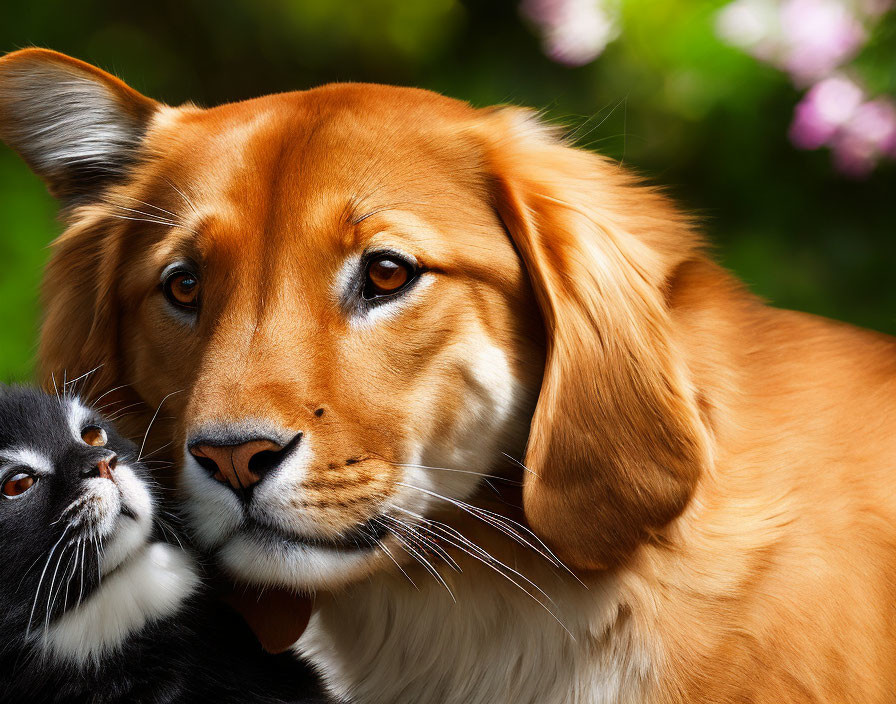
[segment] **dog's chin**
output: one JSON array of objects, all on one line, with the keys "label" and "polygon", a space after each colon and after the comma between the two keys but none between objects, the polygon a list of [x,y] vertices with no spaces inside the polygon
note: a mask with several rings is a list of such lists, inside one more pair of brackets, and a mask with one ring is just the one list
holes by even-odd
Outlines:
[{"label": "dog's chin", "polygon": [[333,591],[366,577],[382,566],[384,558],[378,543],[351,548],[338,545],[329,546],[287,539],[279,534],[253,529],[236,533],[216,550],[216,556],[227,572],[236,579],[260,586],[276,586],[310,595],[319,590]]}]

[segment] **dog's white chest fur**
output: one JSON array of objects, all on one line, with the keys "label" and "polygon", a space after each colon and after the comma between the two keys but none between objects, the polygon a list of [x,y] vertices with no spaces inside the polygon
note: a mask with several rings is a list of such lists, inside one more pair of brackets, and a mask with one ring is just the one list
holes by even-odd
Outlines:
[{"label": "dog's white chest fur", "polygon": [[317,609],[305,634],[295,647],[298,653],[315,663],[333,694],[358,704],[612,704],[641,701],[652,671],[650,650],[636,635],[632,619],[619,604],[614,586],[600,585],[586,589],[575,581],[552,578],[551,587],[536,579],[555,602],[551,609],[575,637],[575,641],[540,604],[503,579],[478,568],[463,565],[463,574],[440,570],[454,593],[456,604],[443,587],[424,574],[411,573],[419,589],[392,576],[377,576],[338,595]]}]

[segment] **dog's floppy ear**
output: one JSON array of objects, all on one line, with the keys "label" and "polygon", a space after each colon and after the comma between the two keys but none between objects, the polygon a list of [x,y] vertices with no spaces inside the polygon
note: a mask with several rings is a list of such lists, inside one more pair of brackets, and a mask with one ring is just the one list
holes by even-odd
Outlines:
[{"label": "dog's floppy ear", "polygon": [[506,108],[488,113],[484,133],[496,209],[517,248],[532,284],[546,328],[548,349],[541,390],[532,421],[525,462],[528,468],[523,493],[525,514],[533,529],[575,567],[594,570],[616,564],[682,512],[708,459],[708,440],[683,361],[676,351],[664,289],[676,266],[695,253],[696,243],[686,221],[659,194],[636,184],[616,166],[593,154],[567,147],[525,111]]},{"label": "dog's floppy ear", "polygon": [[121,176],[134,159],[142,136],[158,104],[135,91],[116,78],[90,65],[59,53],[41,49],[25,49],[0,57],[0,138],[11,146],[48,185],[51,193],[66,202],[76,201],[95,192],[108,181]]}]

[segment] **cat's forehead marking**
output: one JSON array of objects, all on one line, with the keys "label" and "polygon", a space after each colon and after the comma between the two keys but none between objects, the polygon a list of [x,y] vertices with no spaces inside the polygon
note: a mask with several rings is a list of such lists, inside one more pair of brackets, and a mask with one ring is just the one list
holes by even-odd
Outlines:
[{"label": "cat's forehead marking", "polygon": [[51,474],[53,467],[53,463],[49,459],[36,449],[29,447],[13,447],[0,450],[0,465],[5,466],[10,465],[27,467],[43,474]]},{"label": "cat's forehead marking", "polygon": [[76,442],[82,442],[82,431],[86,424],[90,415],[90,411],[75,398],[68,400],[65,411],[66,416],[70,430]]}]

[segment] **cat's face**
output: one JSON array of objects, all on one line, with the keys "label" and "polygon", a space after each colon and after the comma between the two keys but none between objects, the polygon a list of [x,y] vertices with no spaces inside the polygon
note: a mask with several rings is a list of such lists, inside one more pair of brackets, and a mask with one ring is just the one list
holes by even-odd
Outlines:
[{"label": "cat's face", "polygon": [[74,398],[47,395],[31,389],[7,389],[0,386],[0,577],[0,602],[4,635],[39,634],[58,617],[88,597],[102,580],[147,545],[152,528],[153,502],[134,445],[118,435],[109,421]]}]

